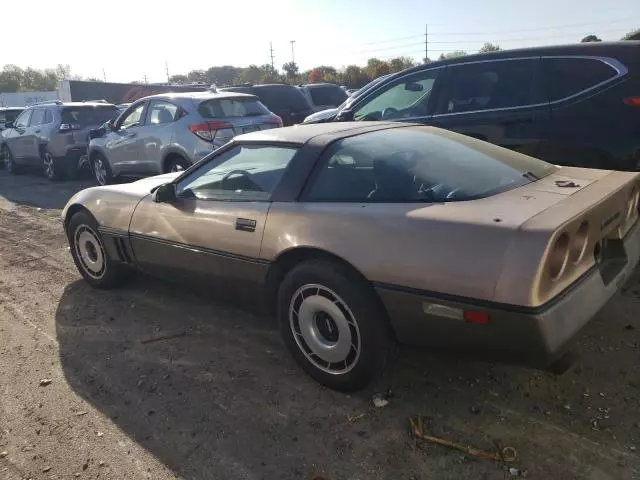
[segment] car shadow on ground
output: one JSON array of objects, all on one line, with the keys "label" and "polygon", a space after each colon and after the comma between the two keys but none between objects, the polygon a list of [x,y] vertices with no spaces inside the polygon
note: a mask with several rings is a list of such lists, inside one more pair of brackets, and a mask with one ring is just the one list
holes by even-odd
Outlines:
[{"label": "car shadow on ground", "polygon": [[81,175],[76,179],[51,182],[40,172],[26,172],[20,175],[12,175],[2,168],[0,172],[0,196],[14,203],[45,209],[62,209],[70,198],[77,192],[95,185],[94,181],[86,174]]},{"label": "car shadow on ground", "polygon": [[[62,367],[69,385],[79,394],[182,478],[309,479],[322,472],[328,478],[426,478],[459,479],[503,478],[509,466],[539,474],[534,478],[623,478],[640,464],[624,445],[640,439],[640,430],[632,426],[640,420],[638,391],[630,391],[625,380],[637,363],[638,331],[624,328],[632,318],[599,319],[580,345],[591,356],[575,371],[556,377],[533,370],[474,362],[404,350],[384,378],[368,390],[347,396],[319,386],[300,371],[287,354],[272,320],[150,278],[140,277],[123,290],[97,292],[80,280],[67,286],[57,308],[56,323]],[[507,445],[518,449],[518,460],[510,465],[474,458],[454,450],[411,440],[408,430],[408,416],[423,414],[430,434],[491,451]],[[635,343],[635,358],[609,348],[610,343]],[[389,406],[373,408],[370,397],[374,392],[388,393]],[[598,338],[607,334],[610,359],[605,362]],[[595,429],[592,419],[601,418]]]}]

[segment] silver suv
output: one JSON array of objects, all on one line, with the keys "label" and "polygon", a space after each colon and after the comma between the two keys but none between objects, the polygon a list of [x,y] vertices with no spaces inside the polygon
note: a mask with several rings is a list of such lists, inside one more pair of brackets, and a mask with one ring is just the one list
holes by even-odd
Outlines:
[{"label": "silver suv", "polygon": [[118,111],[115,105],[102,102],[74,102],[64,103],[57,101],[35,104],[27,108],[12,122],[5,124],[5,129],[2,133],[1,149],[0,154],[9,172],[16,174],[28,167],[41,167],[48,179],[55,180],[68,176],[75,176],[80,164],[80,158],[86,154],[88,143],[88,132],[118,115]]},{"label": "silver suv", "polygon": [[99,185],[110,184],[117,176],[145,176],[183,170],[224,144],[236,135],[253,131],[282,127],[282,119],[269,111],[254,95],[226,92],[189,92],[163,94],[146,97],[133,103],[114,122],[109,122],[100,129],[90,133],[89,160]]}]

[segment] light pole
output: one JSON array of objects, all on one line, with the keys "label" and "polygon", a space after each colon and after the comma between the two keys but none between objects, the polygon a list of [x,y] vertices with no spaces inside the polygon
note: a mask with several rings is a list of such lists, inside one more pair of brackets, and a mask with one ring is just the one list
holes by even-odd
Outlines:
[{"label": "light pole", "polygon": [[295,63],[294,50],[294,45],[296,41],[294,40],[292,40],[290,41],[291,45],[292,59],[292,63]]}]

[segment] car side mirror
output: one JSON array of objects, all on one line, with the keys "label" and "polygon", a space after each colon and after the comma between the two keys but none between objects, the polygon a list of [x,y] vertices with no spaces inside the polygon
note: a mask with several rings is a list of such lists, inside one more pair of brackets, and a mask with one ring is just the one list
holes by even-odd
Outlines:
[{"label": "car side mirror", "polygon": [[354,114],[352,110],[345,109],[345,110],[340,111],[335,118],[336,121],[352,121],[354,117]]},{"label": "car side mirror", "polygon": [[4,128],[8,129],[10,128],[14,128],[14,123],[12,122],[7,122],[4,124]]},{"label": "car side mirror", "polygon": [[157,203],[170,203],[176,200],[177,198],[175,187],[174,183],[168,183],[158,186],[153,193],[153,201]]},{"label": "car side mirror", "polygon": [[411,82],[405,84],[405,90],[413,92],[419,92],[423,91],[423,87],[420,83]]}]

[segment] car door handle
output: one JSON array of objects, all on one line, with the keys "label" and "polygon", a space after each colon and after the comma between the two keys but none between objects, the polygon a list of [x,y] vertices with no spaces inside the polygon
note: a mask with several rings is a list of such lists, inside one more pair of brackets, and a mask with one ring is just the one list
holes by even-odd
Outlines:
[{"label": "car door handle", "polygon": [[255,220],[243,218],[236,218],[235,228],[236,230],[250,232],[255,232],[257,223],[257,221]]}]

